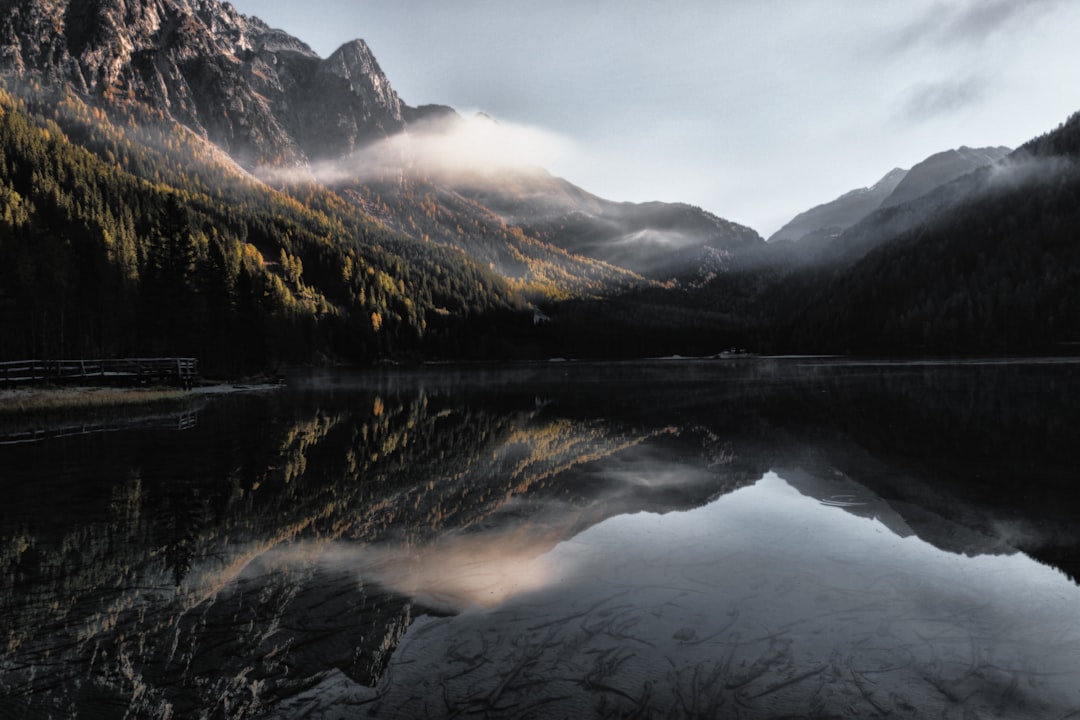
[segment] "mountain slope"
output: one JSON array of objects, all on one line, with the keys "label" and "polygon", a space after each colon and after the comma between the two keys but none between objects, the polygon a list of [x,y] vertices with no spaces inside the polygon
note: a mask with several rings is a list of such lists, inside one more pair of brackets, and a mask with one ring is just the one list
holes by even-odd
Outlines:
[{"label": "mountain slope", "polygon": [[[69,87],[85,98],[113,103],[138,102],[185,126],[226,151],[238,164],[262,177],[276,177],[275,186],[287,191],[296,178],[321,179],[320,162],[348,163],[387,140],[416,139],[431,130],[419,126],[461,121],[451,109],[434,106],[410,107],[398,97],[364,41],[349,42],[323,60],[301,41],[214,0],[0,0],[0,69],[24,79],[38,78]],[[464,250],[531,292],[583,295],[638,282],[635,272],[659,279],[711,270],[723,256],[755,243],[753,232],[688,206],[649,205],[639,207],[603,202],[600,214],[593,214],[594,200],[553,209],[529,202],[547,194],[550,179],[543,173],[516,178],[516,197],[507,197],[509,185],[502,187],[500,201],[513,200],[528,210],[516,221],[485,207],[468,179],[462,182],[456,174],[434,177],[405,153],[382,155],[382,176],[344,177],[347,193],[365,213],[385,203],[390,212],[373,214],[414,239],[448,243]],[[432,196],[442,221],[420,230],[415,208],[399,209],[420,193]],[[291,173],[267,173],[267,168],[298,170]]]},{"label": "mountain slope", "polygon": [[239,15],[230,5],[211,0],[0,0],[0,64],[24,76],[35,74],[64,83],[88,97],[141,102],[205,136],[248,168],[261,164],[292,164],[346,150],[368,139],[398,131],[403,125],[401,103],[363,42],[348,44],[323,61],[304,43],[255,19]]},{"label": "mountain slope", "polygon": [[199,356],[206,371],[236,371],[323,357],[362,361],[388,355],[458,355],[495,348],[484,338],[500,321],[529,323],[522,303],[505,283],[461,253],[445,247],[418,243],[374,225],[340,197],[316,186],[309,186],[302,201],[271,190],[222,162],[196,137],[169,122],[135,114],[115,125],[104,111],[88,107],[74,96],[26,90],[26,102],[0,90],[0,253],[7,260],[0,268],[0,313],[5,337],[0,353],[5,359],[165,354]]},{"label": "mountain slope", "polygon": [[935,197],[948,199],[953,195],[941,189],[978,168],[990,165],[1010,153],[1006,147],[971,148],[963,146],[958,149],[937,153],[916,164],[909,171],[893,170],[872,187],[849,192],[836,200],[816,207],[799,215],[771,237],[770,242],[778,240],[798,241],[798,247],[791,250],[791,254],[804,261],[821,262],[851,259],[915,223],[941,205]]},{"label": "mountain slope", "polygon": [[[804,275],[783,292],[793,294],[780,301],[777,322],[782,327],[780,347],[833,352],[1014,353],[1052,352],[1080,341],[1080,247],[1075,230],[1080,226],[1080,119],[1079,113],[1051,133],[1030,142],[993,166],[981,168],[916,201],[881,210],[874,222],[858,227],[861,237],[841,236],[840,240],[865,241],[852,263],[830,273]],[[884,241],[873,235],[889,228]]]},{"label": "mountain slope", "polygon": [[931,191],[979,168],[990,165],[1009,154],[1012,149],[1002,146],[996,147],[976,148],[963,146],[932,155],[911,168],[888,197],[881,203],[880,208],[886,208],[902,204],[916,199]]},{"label": "mountain slope", "polygon": [[332,187],[346,199],[371,213],[388,227],[425,243],[441,244],[459,249],[509,282],[511,286],[537,301],[610,295],[646,284],[644,279],[631,271],[594,259],[572,254],[505,221],[488,207],[457,192],[452,187],[421,175],[411,175],[394,181],[338,182]]},{"label": "mountain slope", "polygon": [[457,191],[492,208],[506,221],[519,225],[528,232],[571,253],[597,259],[656,280],[684,277],[697,278],[722,269],[732,256],[753,250],[764,242],[755,231],[686,204],[654,202],[642,203],[619,203],[599,198],[559,178],[538,172],[529,174],[520,173],[494,181],[475,177],[456,185]]},{"label": "mountain slope", "polygon": [[888,173],[874,185],[850,191],[832,201],[817,206],[799,214],[768,238],[768,242],[787,241],[795,242],[812,233],[827,233],[836,234],[854,224],[881,206],[882,202],[891,195],[907,174],[907,170],[896,168]]}]

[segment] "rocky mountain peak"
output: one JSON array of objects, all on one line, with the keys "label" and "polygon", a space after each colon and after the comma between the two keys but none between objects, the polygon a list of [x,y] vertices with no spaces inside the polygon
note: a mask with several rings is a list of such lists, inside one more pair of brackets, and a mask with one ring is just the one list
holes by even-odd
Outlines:
[{"label": "rocky mountain peak", "polygon": [[393,118],[396,122],[400,122],[402,117],[402,104],[365,41],[358,39],[343,45],[322,63],[322,70],[346,81],[350,92],[357,97],[363,99],[366,105],[373,109],[378,109]]},{"label": "rocky mountain peak", "polygon": [[263,53],[275,56],[292,55],[314,59],[318,59],[318,55],[305,43],[284,31],[266,26],[257,18],[250,18],[251,23],[253,50],[258,53]]},{"label": "rocky mountain peak", "polygon": [[230,4],[212,0],[0,0],[0,72],[65,84],[86,97],[104,99],[133,99],[154,107],[221,147],[245,167],[302,163],[311,158],[343,154],[372,139],[398,131],[403,125],[403,106],[363,40],[348,43],[324,61],[297,37],[240,14]]},{"label": "rocky mountain peak", "polygon": [[356,39],[343,45],[326,59],[325,64],[328,70],[345,79],[350,80],[355,77],[360,78],[375,73],[383,75],[370,49],[364,40]]},{"label": "rocky mountain peak", "polygon": [[[442,106],[407,107],[396,93],[364,40],[347,42],[324,60],[301,40],[216,0],[0,0],[0,73],[66,86],[87,98],[120,108],[135,101],[157,110],[216,145],[242,167],[262,177],[276,177],[275,170],[340,158],[409,128],[435,136],[463,120],[453,109]],[[631,270],[659,280],[695,276],[728,264],[733,256],[762,242],[755,232],[689,206],[663,203],[625,204],[603,201],[535,169],[526,169],[509,182],[503,172],[494,185],[470,172],[411,179],[429,185],[445,211],[435,215],[460,218],[449,222],[414,215],[407,201],[399,204],[397,229],[473,250],[514,278],[531,271],[521,258],[561,268],[568,261],[583,277],[625,277]],[[493,250],[486,230],[478,243],[466,238],[461,227],[478,218],[506,241],[507,251]],[[567,260],[567,251],[627,269],[600,268],[591,261]],[[362,188],[350,188],[361,208],[369,207]],[[400,170],[424,175],[402,154]],[[521,235],[509,233],[506,222],[521,222]],[[391,200],[401,186],[378,190]],[[482,114],[476,120],[498,124]]]}]

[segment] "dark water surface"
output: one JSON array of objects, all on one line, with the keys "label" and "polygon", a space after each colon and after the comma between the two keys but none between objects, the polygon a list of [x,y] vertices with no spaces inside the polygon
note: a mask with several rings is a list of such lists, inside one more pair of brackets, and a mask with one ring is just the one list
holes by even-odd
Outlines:
[{"label": "dark water surface", "polygon": [[1080,502],[1080,364],[1068,361],[883,363],[792,359],[452,368],[296,376],[283,391],[216,397],[193,418],[27,442],[0,442],[0,718],[700,717],[705,718],[1080,718]]}]

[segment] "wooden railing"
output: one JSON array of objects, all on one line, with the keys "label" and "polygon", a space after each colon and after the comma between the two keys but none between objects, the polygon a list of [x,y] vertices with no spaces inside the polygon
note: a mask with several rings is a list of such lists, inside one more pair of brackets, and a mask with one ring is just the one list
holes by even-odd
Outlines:
[{"label": "wooden railing", "polygon": [[27,360],[0,363],[0,385],[83,382],[93,384],[128,384],[169,383],[189,388],[198,375],[198,360],[194,358],[123,358],[119,359],[78,360]]},{"label": "wooden railing", "polygon": [[187,430],[196,427],[198,423],[198,411],[187,411],[181,414],[149,418],[134,418],[126,420],[115,420],[110,422],[88,423],[58,427],[4,432],[0,431],[0,446],[35,443],[40,441],[84,435],[122,431],[136,428],[140,429]]}]

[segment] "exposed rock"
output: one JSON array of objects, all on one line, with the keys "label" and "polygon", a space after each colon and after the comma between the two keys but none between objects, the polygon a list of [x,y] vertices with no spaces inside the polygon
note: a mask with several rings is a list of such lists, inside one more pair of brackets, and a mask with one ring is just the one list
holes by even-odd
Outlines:
[{"label": "exposed rock", "polygon": [[67,83],[76,91],[89,97],[143,102],[201,134],[249,168],[264,164],[294,164],[312,157],[349,152],[361,141],[397,131],[403,126],[401,102],[363,41],[348,43],[324,61],[300,40],[259,20],[239,15],[231,5],[207,0],[0,0],[0,67],[9,73]]},{"label": "exposed rock", "polygon": [[[269,179],[276,168],[291,169],[343,158],[411,126],[417,135],[463,120],[450,108],[434,105],[411,108],[400,100],[364,40],[348,42],[324,60],[300,40],[215,0],[0,0],[0,73],[63,84],[85,97],[121,103],[141,102],[185,126],[229,154],[242,167]],[[605,201],[541,170],[472,179],[456,172],[432,179],[407,156],[395,151],[384,176],[348,179],[348,165],[327,181],[378,219],[419,240],[455,244],[508,278],[549,284],[552,277],[564,278],[564,289],[637,283],[642,275],[655,280],[699,278],[725,269],[733,256],[763,243],[755,232],[688,205],[663,203],[630,204]],[[440,209],[417,219],[415,196],[439,198]]]}]

